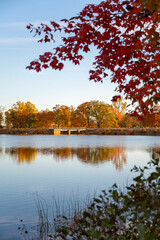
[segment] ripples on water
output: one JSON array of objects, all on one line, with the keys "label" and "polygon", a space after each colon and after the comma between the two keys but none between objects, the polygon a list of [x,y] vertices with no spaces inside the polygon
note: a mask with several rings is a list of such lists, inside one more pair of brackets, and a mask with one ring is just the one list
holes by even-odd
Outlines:
[{"label": "ripples on water", "polygon": [[42,197],[51,207],[52,203],[52,195],[56,194],[60,200],[65,198],[66,202],[73,194],[78,193],[79,197],[83,199],[88,192],[92,193],[96,190],[97,192],[110,186],[116,181],[122,188],[131,178],[130,170],[135,164],[141,166],[147,163],[150,159],[153,152],[160,152],[160,137],[132,136],[34,136],[17,136],[1,135],[0,138],[0,239],[14,239],[18,239],[19,234],[18,229],[20,219],[24,220],[26,224],[35,225],[37,220],[37,212],[33,195],[35,193]]}]

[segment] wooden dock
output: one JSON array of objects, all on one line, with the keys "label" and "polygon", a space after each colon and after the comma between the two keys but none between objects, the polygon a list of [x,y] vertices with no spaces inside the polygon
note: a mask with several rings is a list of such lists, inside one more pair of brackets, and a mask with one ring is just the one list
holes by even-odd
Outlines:
[{"label": "wooden dock", "polygon": [[82,132],[83,132],[87,129],[83,128],[77,128],[79,129],[75,128],[52,128],[54,129],[50,128],[49,130],[49,134],[57,135],[61,135],[65,134],[68,135],[75,134],[79,135],[77,134],[82,134]]}]

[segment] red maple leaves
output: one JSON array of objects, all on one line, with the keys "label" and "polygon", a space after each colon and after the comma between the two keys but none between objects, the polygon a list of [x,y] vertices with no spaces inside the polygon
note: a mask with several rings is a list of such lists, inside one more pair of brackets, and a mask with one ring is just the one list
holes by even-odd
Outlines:
[{"label": "red maple leaves", "polygon": [[[160,45],[160,5],[159,0],[149,0],[145,1],[137,0],[128,0],[124,1],[116,0],[106,0],[97,5],[89,4],[81,11],[79,15],[68,20],[63,18],[60,24],[52,21],[49,26],[45,24],[41,24],[37,29],[31,24],[26,27],[37,35],[44,35],[38,42],[48,42],[55,41],[54,36],[56,32],[61,32],[62,36],[62,45],[55,47],[52,52],[46,52],[42,55],[40,55],[38,60],[32,61],[27,68],[36,70],[37,72],[50,67],[56,70],[61,70],[64,66],[64,61],[69,60],[75,64],[79,64],[83,57],[83,53],[90,51],[90,47],[93,46],[98,49],[98,53],[95,57],[93,64],[93,69],[89,72],[91,80],[102,82],[109,74],[111,82],[118,84],[116,90],[121,94],[125,95],[125,98],[130,100],[135,107],[135,113],[145,113],[152,111],[153,105],[160,101]],[[112,99],[115,101],[117,96]]]}]

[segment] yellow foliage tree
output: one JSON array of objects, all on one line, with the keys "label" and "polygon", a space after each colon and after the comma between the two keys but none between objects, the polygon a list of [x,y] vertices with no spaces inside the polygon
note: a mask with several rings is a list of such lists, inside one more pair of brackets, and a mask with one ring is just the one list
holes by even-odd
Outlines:
[{"label": "yellow foliage tree", "polygon": [[17,102],[17,103],[12,106],[12,108],[5,112],[5,117],[6,125],[7,127],[18,128],[28,128],[32,127],[36,120],[36,114],[38,113],[38,109],[35,106],[35,105],[30,102],[29,101],[25,103],[20,101]]}]

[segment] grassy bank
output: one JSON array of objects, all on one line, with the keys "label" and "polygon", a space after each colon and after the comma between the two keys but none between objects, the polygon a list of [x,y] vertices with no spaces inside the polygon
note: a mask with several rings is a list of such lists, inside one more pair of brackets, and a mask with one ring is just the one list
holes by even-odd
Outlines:
[{"label": "grassy bank", "polygon": [[[154,136],[160,136],[160,128],[89,128],[87,129],[80,130],[79,129],[78,134],[83,135],[135,135]],[[22,128],[20,129],[0,129],[0,134],[4,134],[21,135],[36,135],[40,134],[53,135],[54,133],[54,129],[47,129],[49,128],[43,129],[36,129],[38,128],[33,129],[27,128],[29,129]],[[69,131],[70,130],[74,130],[70,132],[71,136],[73,134],[77,134],[76,128],[68,128]],[[67,128],[61,128],[61,134],[68,134],[66,130],[67,130]]]}]

